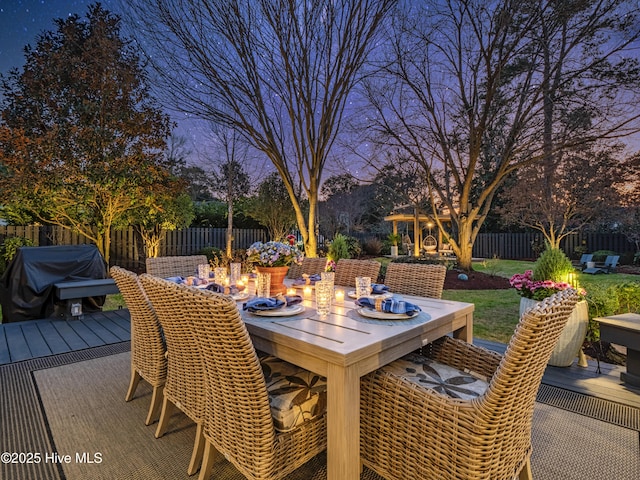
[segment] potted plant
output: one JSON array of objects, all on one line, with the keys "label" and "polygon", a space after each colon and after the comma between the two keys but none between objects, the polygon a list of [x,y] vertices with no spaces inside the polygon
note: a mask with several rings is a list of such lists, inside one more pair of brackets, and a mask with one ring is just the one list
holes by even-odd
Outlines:
[{"label": "potted plant", "polygon": [[388,241],[392,244],[391,247],[391,256],[393,257],[397,257],[398,255],[398,244],[402,241],[402,237],[400,234],[396,233],[392,233],[387,236]]},{"label": "potted plant", "polygon": [[302,264],[303,253],[296,246],[285,243],[271,241],[266,243],[260,242],[256,242],[247,249],[247,261],[253,264],[258,272],[271,274],[270,291],[272,295],[286,292],[286,287],[283,282],[291,264]]},{"label": "potted plant", "polygon": [[[533,270],[528,270],[521,274],[512,275],[510,283],[522,298],[520,302],[520,315],[543,299],[568,288],[576,288],[583,297],[587,292],[578,288],[573,267],[568,257],[559,249],[550,248],[548,245],[535,263]],[[549,361],[550,366],[570,366],[578,355],[580,366],[586,366],[586,359],[582,351],[582,346],[587,332],[589,319],[587,302],[583,300],[577,303],[561,335]]]}]

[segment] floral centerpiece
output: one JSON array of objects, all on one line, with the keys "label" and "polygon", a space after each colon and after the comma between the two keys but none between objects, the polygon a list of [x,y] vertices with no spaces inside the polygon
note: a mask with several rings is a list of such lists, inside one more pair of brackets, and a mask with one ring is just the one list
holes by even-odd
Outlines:
[{"label": "floral centerpiece", "polygon": [[303,254],[296,246],[286,243],[269,241],[265,243],[261,242],[256,242],[249,247],[246,252],[248,262],[253,263],[257,273],[270,273],[270,295],[275,295],[286,292],[286,287],[284,284],[284,279],[288,271],[291,264],[302,264]]},{"label": "floral centerpiece", "polygon": [[294,263],[298,264],[302,264],[303,254],[296,246],[279,242],[270,241],[265,243],[261,242],[255,242],[246,251],[248,257],[248,261],[258,266],[271,267],[277,267],[288,266]]},{"label": "floral centerpiece", "polygon": [[326,264],[325,269],[326,272],[335,272],[336,264],[335,260],[329,259]]}]

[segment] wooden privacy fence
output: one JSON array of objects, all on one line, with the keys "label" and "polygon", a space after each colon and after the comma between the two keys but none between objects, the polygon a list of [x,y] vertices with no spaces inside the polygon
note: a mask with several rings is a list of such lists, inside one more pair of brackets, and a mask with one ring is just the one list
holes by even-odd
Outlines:
[{"label": "wooden privacy fence", "polygon": [[[534,259],[536,255],[533,248],[534,242],[543,243],[543,235],[535,233],[480,233],[477,238],[473,250],[473,256],[481,258],[522,259]],[[167,232],[160,246],[160,256],[186,255],[197,254],[205,247],[213,247],[224,249],[226,244],[226,228],[189,228]],[[622,256],[623,261],[631,258],[635,252],[635,245],[622,234],[577,234],[566,237],[561,243],[561,247],[570,258],[578,258],[580,254],[575,251],[576,247],[584,246],[587,254],[599,250],[611,250]],[[0,245],[8,237],[18,236],[30,239],[34,245],[69,245],[89,243],[86,238],[61,227],[49,226],[0,226]],[[139,271],[144,269],[145,258],[143,244],[133,227],[112,232],[111,264]],[[267,241],[266,232],[260,229],[233,229],[234,249],[247,249],[254,241]]]},{"label": "wooden privacy fence", "polygon": [[[212,247],[222,249],[226,248],[226,228],[189,228],[167,232],[160,246],[160,256],[190,255],[199,253],[203,248]],[[5,238],[17,236],[27,238],[36,246],[59,245],[71,245],[91,243],[86,237],[57,226],[0,226],[0,245],[4,242]],[[121,230],[113,230],[111,238],[110,264],[138,271],[144,270],[145,258],[143,242],[132,226]],[[259,229],[233,229],[234,241],[233,245],[234,249],[246,249],[256,241],[266,241],[266,231]]]},{"label": "wooden privacy fence", "polygon": [[[473,256],[481,258],[520,259],[535,259],[536,255],[533,246],[536,242],[542,245],[544,241],[542,234],[532,233],[480,233],[477,238],[473,248]],[[576,234],[565,237],[561,242],[561,249],[571,258],[579,258],[581,253],[576,251],[576,247],[586,247],[585,253],[590,253],[600,250],[610,250],[624,257],[632,258],[636,250],[636,246],[621,234]]]}]

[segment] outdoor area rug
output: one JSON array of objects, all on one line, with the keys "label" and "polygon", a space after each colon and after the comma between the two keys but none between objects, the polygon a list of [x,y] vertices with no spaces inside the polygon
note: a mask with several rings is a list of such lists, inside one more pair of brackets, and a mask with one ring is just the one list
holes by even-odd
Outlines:
[{"label": "outdoor area rug", "polygon": [[[35,399],[36,411],[5,423],[2,416],[1,451],[13,449],[12,441],[30,446],[31,451],[49,455],[56,462],[36,465],[1,464],[0,477],[7,480],[28,479],[170,479],[189,478],[186,473],[196,428],[181,413],[172,417],[169,431],[160,440],[154,437],[156,424],[145,426],[144,422],[152,390],[142,381],[132,402],[123,402],[129,379],[129,351],[113,349],[96,352],[97,358],[68,358],[66,363],[58,366],[32,365],[24,385],[15,392],[28,400],[16,399],[8,406],[0,405],[1,409],[12,408],[14,413],[26,407],[32,395]],[[566,405],[561,408],[538,402],[534,413],[532,470],[535,480],[606,478],[637,480],[640,476],[640,457],[639,434],[637,430],[569,411]],[[322,480],[326,478],[325,457],[320,455],[290,476],[286,480]],[[211,479],[234,480],[244,478],[226,460],[220,460],[214,469]],[[4,391],[5,382],[18,381],[18,375],[13,379],[7,371],[0,370],[0,379]],[[361,480],[380,480],[377,475],[365,468]],[[20,432],[17,439],[7,433],[6,426]]]}]

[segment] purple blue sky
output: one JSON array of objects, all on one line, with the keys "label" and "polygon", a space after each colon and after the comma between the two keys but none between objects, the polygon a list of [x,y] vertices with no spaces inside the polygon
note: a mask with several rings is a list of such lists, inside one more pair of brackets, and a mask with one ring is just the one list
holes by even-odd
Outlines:
[{"label": "purple blue sky", "polygon": [[[73,14],[84,16],[88,6],[95,0],[0,0],[0,72],[6,74],[10,68],[21,67],[24,63],[23,48],[28,44],[35,45],[37,35],[43,31],[54,30],[54,18],[65,18]],[[108,10],[116,12],[118,8],[118,0],[103,0],[99,2]]]}]

